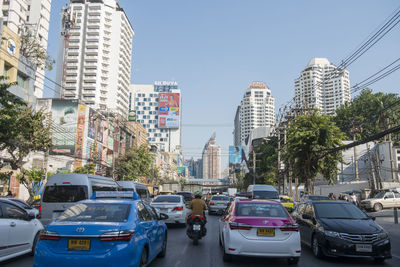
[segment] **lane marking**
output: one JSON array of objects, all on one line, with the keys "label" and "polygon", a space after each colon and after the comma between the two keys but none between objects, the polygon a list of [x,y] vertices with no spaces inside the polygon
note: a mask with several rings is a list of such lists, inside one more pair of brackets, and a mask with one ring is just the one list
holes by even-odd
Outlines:
[{"label": "lane marking", "polygon": [[394,257],[398,259],[400,259],[400,256],[399,256],[392,254],[392,257]]}]

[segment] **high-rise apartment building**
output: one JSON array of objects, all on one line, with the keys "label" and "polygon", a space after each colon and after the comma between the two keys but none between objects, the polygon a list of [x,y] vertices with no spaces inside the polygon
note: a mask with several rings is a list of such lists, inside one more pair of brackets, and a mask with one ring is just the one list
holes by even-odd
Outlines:
[{"label": "high-rise apartment building", "polygon": [[79,99],[85,104],[95,109],[115,111],[126,118],[129,110],[129,88],[131,76],[131,64],[133,29],[127,16],[116,0],[71,0],[62,13],[62,21],[57,70],[57,83],[63,86],[57,89],[56,97],[61,97],[67,99]]},{"label": "high-rise apartment building", "polygon": [[350,100],[350,89],[349,72],[346,70],[339,69],[328,61],[326,58],[313,58],[301,73],[300,77],[295,80],[295,103],[297,107],[313,109],[316,108],[329,115],[334,114],[337,108]]},{"label": "high-rise apartment building", "polygon": [[140,122],[147,130],[147,138],[150,145],[156,145],[161,152],[179,153],[181,150],[181,106],[182,108],[181,92],[176,82],[155,82],[155,84],[131,84],[130,89],[130,110],[134,111],[136,115],[136,121]]},{"label": "high-rise apartment building", "polygon": [[[47,50],[48,36],[50,18],[51,0],[5,0],[0,2],[0,8],[2,12],[3,24],[16,34],[20,35],[22,31],[26,27],[35,39],[39,41],[42,47]],[[44,69],[38,68],[33,71],[35,77],[30,77],[34,79],[34,96],[38,98],[43,97],[44,79],[45,72]],[[29,68],[31,66],[25,66]]]},{"label": "high-rise apartment building", "polygon": [[[245,92],[240,105],[237,110],[235,118],[234,140],[236,146],[245,143],[245,139],[249,136],[252,130],[259,127],[272,127],[274,124],[275,109],[274,108],[274,99],[271,94],[271,91],[264,82],[252,82]],[[241,143],[238,143],[239,139]]]},{"label": "high-rise apartment building", "polygon": [[217,145],[216,144],[216,137],[215,133],[214,133],[209,140],[205,145],[202,154],[202,166],[203,164],[202,171],[203,173],[202,178],[205,179],[221,179],[222,172],[221,171],[221,147]]}]

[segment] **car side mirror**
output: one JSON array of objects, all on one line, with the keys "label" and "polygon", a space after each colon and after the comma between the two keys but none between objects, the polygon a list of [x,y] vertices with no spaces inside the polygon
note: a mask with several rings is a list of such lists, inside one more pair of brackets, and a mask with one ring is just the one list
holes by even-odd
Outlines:
[{"label": "car side mirror", "polygon": [[164,213],[160,213],[159,216],[159,220],[166,220],[170,217],[168,215]]},{"label": "car side mirror", "polygon": [[154,194],[150,194],[150,198],[154,198]]},{"label": "car side mirror", "polygon": [[308,214],[304,214],[303,213],[302,218],[308,220],[312,220],[312,216]]},{"label": "car side mirror", "polygon": [[375,221],[376,217],[374,216],[369,216],[369,218],[374,221]]},{"label": "car side mirror", "polygon": [[26,215],[28,216],[26,217],[28,221],[30,221],[36,218],[36,216],[34,212],[30,212]]}]

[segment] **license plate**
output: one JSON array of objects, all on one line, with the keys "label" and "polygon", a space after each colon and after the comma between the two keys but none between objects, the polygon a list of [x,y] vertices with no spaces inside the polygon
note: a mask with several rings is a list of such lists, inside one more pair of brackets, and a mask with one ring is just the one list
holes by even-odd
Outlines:
[{"label": "license plate", "polygon": [[356,251],[359,252],[372,252],[372,245],[368,244],[356,244]]},{"label": "license plate", "polygon": [[90,250],[90,240],[71,239],[70,239],[68,242],[68,250]]},{"label": "license plate", "polygon": [[196,231],[200,231],[201,229],[201,225],[199,225],[195,224],[194,226],[193,224],[193,230]]},{"label": "license plate", "polygon": [[257,235],[260,236],[274,236],[275,234],[275,229],[273,228],[258,228],[257,231]]}]

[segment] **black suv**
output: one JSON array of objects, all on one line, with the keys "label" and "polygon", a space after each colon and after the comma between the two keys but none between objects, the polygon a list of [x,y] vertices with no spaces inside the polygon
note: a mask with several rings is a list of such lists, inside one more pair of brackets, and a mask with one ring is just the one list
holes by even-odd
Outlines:
[{"label": "black suv", "polygon": [[188,204],[189,204],[194,197],[193,193],[189,192],[177,192],[176,195],[182,195],[184,198],[185,203]]}]

